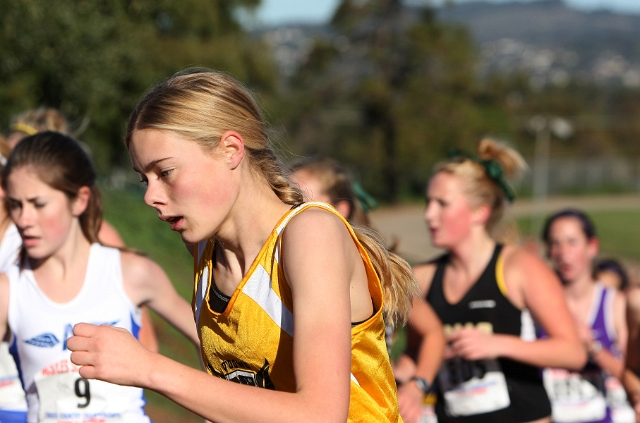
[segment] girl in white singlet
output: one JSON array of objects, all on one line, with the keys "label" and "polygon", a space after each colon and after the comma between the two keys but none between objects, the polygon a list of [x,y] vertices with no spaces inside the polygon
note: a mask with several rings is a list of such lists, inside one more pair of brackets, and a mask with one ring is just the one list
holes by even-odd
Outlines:
[{"label": "girl in white singlet", "polygon": [[134,167],[147,185],[144,201],[189,244],[194,246],[194,295],[192,304],[201,341],[201,352],[207,375],[141,349],[128,334],[106,327],[78,323],[69,342],[73,362],[79,365],[82,376],[153,389],[207,419],[218,422],[387,422],[400,423],[396,388],[385,344],[384,312],[389,318],[406,315],[417,287],[406,262],[386,250],[365,228],[352,227],[335,209],[322,202],[305,202],[299,189],[289,181],[270,144],[259,107],[247,90],[231,77],[215,71],[199,69],[178,73],[149,92],[133,111],[125,139]]},{"label": "girl in white singlet", "polygon": [[149,421],[143,410],[142,390],[87,380],[79,375],[77,366],[71,363],[67,343],[76,322],[85,321],[121,328],[137,337],[141,323],[139,305],[147,304],[196,343],[197,337],[189,305],[176,292],[161,268],[144,256],[101,245],[97,238],[102,218],[100,198],[95,183],[95,173],[83,149],[72,139],[59,133],[45,132],[23,139],[11,154],[3,173],[3,183],[11,217],[22,239],[19,262],[0,276],[0,337],[9,341],[26,392],[28,407],[28,422],[77,423],[89,421],[145,423]]}]

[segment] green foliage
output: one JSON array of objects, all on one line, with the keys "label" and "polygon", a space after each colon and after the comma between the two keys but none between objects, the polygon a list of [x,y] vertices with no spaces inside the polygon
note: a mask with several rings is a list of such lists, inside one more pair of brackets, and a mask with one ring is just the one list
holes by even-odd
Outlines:
[{"label": "green foliage", "polygon": [[204,66],[228,72],[255,88],[268,92],[274,83],[275,73],[268,50],[245,37],[233,13],[235,7],[255,7],[260,0],[186,0],[182,2],[142,0],[18,0],[0,3],[0,49],[2,56],[0,63],[0,115],[7,123],[10,116],[27,109],[44,105],[59,108],[68,116],[75,127],[85,118],[90,118],[90,124],[83,138],[94,151],[94,158],[99,168],[105,170],[114,163],[125,159],[121,141],[127,117],[142,94],[154,83],[188,66]]},{"label": "green foliage", "polygon": [[306,62],[291,82],[295,108],[287,109],[284,117],[289,128],[289,145],[296,153],[304,155],[322,154],[334,156],[352,167],[369,191],[389,202],[394,202],[408,192],[415,194],[422,191],[431,165],[445,157],[447,148],[472,146],[485,134],[508,130],[505,124],[508,120],[500,103],[491,97],[482,97],[475,74],[476,59],[474,47],[466,29],[434,20],[434,13],[428,8],[422,14],[410,13],[397,1],[385,0],[362,2],[346,0],[340,6],[333,19],[333,36],[316,42]]}]

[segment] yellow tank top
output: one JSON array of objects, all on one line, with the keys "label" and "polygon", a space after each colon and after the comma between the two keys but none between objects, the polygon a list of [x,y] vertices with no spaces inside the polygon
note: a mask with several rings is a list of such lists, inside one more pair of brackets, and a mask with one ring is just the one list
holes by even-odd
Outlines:
[{"label": "yellow tank top", "polygon": [[396,387],[385,343],[385,326],[382,315],[383,301],[381,284],[367,254],[355,235],[350,225],[330,206],[324,203],[312,202],[300,205],[284,215],[278,223],[229,301],[224,312],[218,313],[209,308],[209,299],[213,264],[214,242],[210,240],[199,244],[194,254],[195,276],[194,295],[192,303],[201,344],[201,354],[208,373],[240,383],[287,392],[295,392],[296,388],[293,367],[293,352],[294,320],[290,288],[279,265],[282,231],[293,216],[311,207],[323,208],[343,220],[359,250],[365,264],[371,296],[376,311],[372,317],[351,329],[352,347],[349,422],[402,422],[398,412]]}]

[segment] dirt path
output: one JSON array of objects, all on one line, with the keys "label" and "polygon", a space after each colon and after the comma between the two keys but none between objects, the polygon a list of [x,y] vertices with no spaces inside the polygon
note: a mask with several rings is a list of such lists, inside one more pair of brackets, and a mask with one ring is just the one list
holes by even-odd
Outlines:
[{"label": "dirt path", "polygon": [[[424,205],[418,204],[382,208],[371,212],[371,219],[374,226],[389,243],[398,241],[398,251],[403,257],[411,262],[423,261],[438,254],[438,250],[431,246],[429,237],[424,220]],[[556,197],[550,198],[543,204],[535,206],[531,200],[518,200],[507,212],[507,216],[518,217],[535,213],[546,214],[564,208],[573,207],[582,209],[586,211],[609,210],[616,210],[640,208],[640,194],[603,196],[593,197]]]}]

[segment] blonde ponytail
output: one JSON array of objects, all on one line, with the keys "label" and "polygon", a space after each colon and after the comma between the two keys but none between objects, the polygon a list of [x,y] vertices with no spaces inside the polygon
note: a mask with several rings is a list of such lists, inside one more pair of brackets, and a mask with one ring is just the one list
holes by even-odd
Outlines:
[{"label": "blonde ponytail", "polygon": [[361,226],[352,226],[358,239],[366,251],[380,279],[383,291],[385,321],[392,326],[406,323],[410,312],[412,298],[421,296],[421,291],[410,266],[406,261],[396,254],[391,252],[387,249],[377,233],[371,229]]}]

